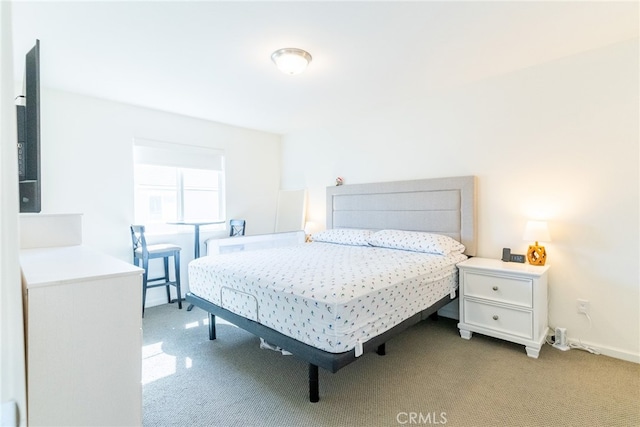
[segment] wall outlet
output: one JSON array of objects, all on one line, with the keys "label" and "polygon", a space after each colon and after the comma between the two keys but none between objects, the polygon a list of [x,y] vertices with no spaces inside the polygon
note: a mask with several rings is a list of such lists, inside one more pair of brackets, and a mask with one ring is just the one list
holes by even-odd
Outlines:
[{"label": "wall outlet", "polygon": [[577,309],[578,313],[585,314],[589,314],[590,304],[589,300],[579,299],[577,301]]}]

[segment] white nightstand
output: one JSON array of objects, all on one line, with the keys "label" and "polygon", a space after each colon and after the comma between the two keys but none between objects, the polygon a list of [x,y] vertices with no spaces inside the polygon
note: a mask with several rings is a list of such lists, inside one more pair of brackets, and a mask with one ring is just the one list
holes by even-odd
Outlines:
[{"label": "white nightstand", "polygon": [[536,266],[475,257],[458,264],[460,276],[460,321],[458,325],[461,337],[469,340],[474,332],[506,340],[526,346],[527,356],[537,359],[540,349],[545,341],[548,329],[547,298],[547,273],[550,266]]}]

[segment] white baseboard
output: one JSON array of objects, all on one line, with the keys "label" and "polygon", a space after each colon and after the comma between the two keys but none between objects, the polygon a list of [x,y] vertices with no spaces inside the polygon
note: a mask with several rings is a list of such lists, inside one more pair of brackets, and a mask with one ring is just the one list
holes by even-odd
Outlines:
[{"label": "white baseboard", "polygon": [[[635,354],[618,348],[603,346],[598,344],[582,341],[582,344],[592,348],[596,350],[603,355],[622,360],[640,364],[640,354]],[[456,299],[438,311],[438,314],[443,317],[459,320],[459,306],[458,299]],[[568,339],[569,344],[580,344],[580,342],[576,339],[569,338]],[[576,351],[580,351],[582,350],[574,349]]]},{"label": "white baseboard", "polygon": [[[147,292],[145,306],[147,308],[160,305],[167,304],[167,300],[166,291],[164,287],[148,289]],[[174,299],[176,294],[175,288],[171,287],[170,289],[171,293],[171,298]],[[183,291],[183,297],[185,292]]]},{"label": "white baseboard", "polygon": [[[640,354],[636,354],[623,350],[616,348],[598,345],[598,344],[587,342],[569,338],[568,340],[569,344],[583,345],[591,348],[597,351],[601,354],[610,357],[622,360],[640,364]],[[582,350],[576,349],[571,350],[581,351]]]}]

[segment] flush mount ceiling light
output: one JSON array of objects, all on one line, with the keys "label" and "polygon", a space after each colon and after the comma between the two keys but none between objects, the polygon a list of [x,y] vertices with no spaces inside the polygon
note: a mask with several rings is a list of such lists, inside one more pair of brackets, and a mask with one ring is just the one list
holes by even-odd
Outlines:
[{"label": "flush mount ceiling light", "polygon": [[286,74],[292,75],[300,73],[306,69],[307,65],[311,62],[312,58],[310,54],[302,49],[294,48],[283,48],[274,52],[271,56],[272,61],[276,64],[277,68]]}]

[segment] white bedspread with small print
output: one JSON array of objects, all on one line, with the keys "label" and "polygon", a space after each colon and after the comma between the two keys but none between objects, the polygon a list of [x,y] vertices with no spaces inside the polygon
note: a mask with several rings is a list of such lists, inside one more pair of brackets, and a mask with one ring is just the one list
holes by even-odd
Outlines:
[{"label": "white bedspread with small print", "polygon": [[348,351],[398,324],[455,291],[458,285],[457,263],[467,258],[463,254],[445,256],[393,249],[314,242],[293,246],[202,257],[189,263],[189,287],[191,293],[239,315],[249,318],[293,338],[320,349],[334,353]]}]

